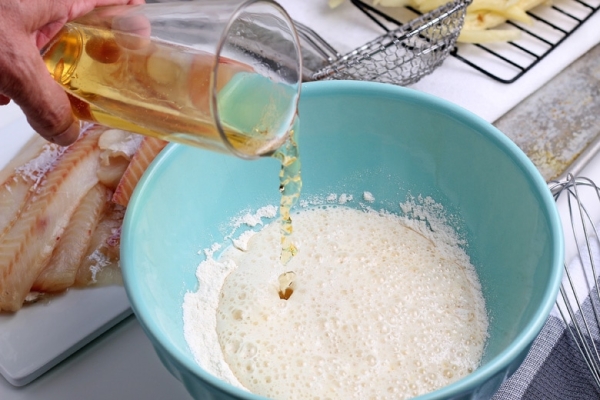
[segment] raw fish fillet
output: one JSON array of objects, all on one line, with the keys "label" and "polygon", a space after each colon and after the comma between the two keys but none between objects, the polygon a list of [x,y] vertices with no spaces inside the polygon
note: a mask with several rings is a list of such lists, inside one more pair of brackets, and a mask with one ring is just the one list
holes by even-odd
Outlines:
[{"label": "raw fish fillet", "polygon": [[101,165],[98,171],[99,181],[109,188],[114,191],[118,185],[133,156],[139,147],[143,139],[141,135],[125,131],[114,129],[108,129],[99,137],[99,146],[102,151],[101,156]]},{"label": "raw fish fillet", "polygon": [[29,198],[17,220],[0,240],[0,310],[9,311],[19,310],[37,277],[47,262],[78,204],[85,195],[98,181],[96,172],[99,165],[99,150],[97,142],[102,129],[91,129],[75,143],[66,149],[55,165],[41,180],[35,191]]},{"label": "raw fish fillet", "polygon": [[93,234],[106,208],[112,192],[99,182],[84,197],[73,214],[64,232],[56,246],[49,261],[32,286],[33,291],[53,292],[65,290],[74,284],[78,269],[88,249]]},{"label": "raw fish fillet", "polygon": [[125,208],[115,203],[110,203],[92,236],[89,246],[76,275],[74,286],[83,287],[91,285],[115,284],[122,283],[119,262],[120,240],[121,228],[125,212]]},{"label": "raw fish fillet", "polygon": [[111,161],[111,165],[102,165],[98,171],[97,174],[100,182],[112,190],[115,190],[128,166],[130,161],[124,158],[120,157]]},{"label": "raw fish fillet", "polygon": [[14,173],[15,169],[25,164],[39,154],[43,146],[49,143],[39,135],[34,135],[10,161],[0,171],[0,182],[6,182],[10,176]]},{"label": "raw fish fillet", "polygon": [[33,192],[34,188],[41,178],[56,161],[62,152],[62,148],[56,145],[48,143],[36,134],[36,138],[29,141],[23,151],[4,168],[0,173],[0,239],[11,228],[18,218],[27,200]]},{"label": "raw fish fillet", "polygon": [[166,146],[167,142],[163,140],[151,137],[145,137],[137,151],[131,160],[116,189],[112,198],[112,202],[126,207],[136,186],[146,169],[162,149]]}]

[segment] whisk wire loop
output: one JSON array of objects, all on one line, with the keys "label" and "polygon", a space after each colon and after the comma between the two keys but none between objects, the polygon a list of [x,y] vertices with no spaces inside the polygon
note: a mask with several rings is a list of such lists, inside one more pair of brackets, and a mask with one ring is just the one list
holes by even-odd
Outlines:
[{"label": "whisk wire loop", "polygon": [[[556,306],[574,343],[591,373],[597,389],[600,393],[600,353],[597,343],[600,339],[600,290],[598,286],[597,260],[600,256],[600,236],[594,220],[593,211],[600,209],[600,189],[590,178],[578,177],[568,174],[564,181],[550,183],[549,187],[557,203],[565,195],[568,209],[568,224],[562,224],[569,227],[570,231],[565,230],[565,235],[569,234],[577,251],[578,259],[571,263],[564,263],[565,274]],[[573,264],[579,265],[581,269],[577,270]]]}]

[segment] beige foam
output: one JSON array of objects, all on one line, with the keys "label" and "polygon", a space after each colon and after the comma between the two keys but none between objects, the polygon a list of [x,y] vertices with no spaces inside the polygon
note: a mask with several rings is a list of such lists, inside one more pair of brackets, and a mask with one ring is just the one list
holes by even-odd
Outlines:
[{"label": "beige foam", "polygon": [[[332,206],[305,210],[294,216],[294,240],[300,251],[284,269],[279,263],[280,235],[278,223],[270,224],[250,239],[246,253],[233,249],[226,251],[219,261],[238,265],[224,281],[217,310],[216,329],[225,360],[240,383],[252,392],[276,399],[327,399],[408,398],[437,389],[469,373],[477,367],[482,354],[487,332],[487,318],[477,276],[466,255],[458,246],[448,246],[446,238],[436,245],[432,239],[406,227],[398,217]],[[289,300],[280,300],[278,276],[289,270],[296,272],[294,292]]]}]

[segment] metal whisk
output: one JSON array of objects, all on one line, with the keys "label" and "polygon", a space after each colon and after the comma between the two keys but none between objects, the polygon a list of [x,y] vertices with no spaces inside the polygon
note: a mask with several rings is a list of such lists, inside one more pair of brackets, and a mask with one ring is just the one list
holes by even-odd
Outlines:
[{"label": "metal whisk", "polygon": [[557,202],[563,206],[563,210],[568,210],[568,215],[562,215],[565,237],[565,247],[567,251],[571,250],[575,258],[570,262],[565,262],[565,273],[557,302],[557,308],[575,344],[590,371],[600,392],[600,291],[598,287],[598,273],[600,269],[600,237],[595,221],[600,221],[600,189],[591,179],[569,175],[564,180],[550,182],[549,186]]}]

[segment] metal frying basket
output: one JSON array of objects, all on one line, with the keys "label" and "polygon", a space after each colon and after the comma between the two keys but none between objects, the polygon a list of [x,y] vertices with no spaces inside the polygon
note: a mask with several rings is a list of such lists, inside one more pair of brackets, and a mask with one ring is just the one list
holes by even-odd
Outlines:
[{"label": "metal frying basket", "polygon": [[[437,68],[453,50],[458,36],[463,25],[466,9],[472,0],[456,0],[398,27],[344,55],[340,54],[315,32],[301,23],[295,22],[302,44],[304,68],[304,80],[324,80],[343,79],[375,81],[400,85],[408,85],[417,81]],[[386,18],[385,14],[378,14],[376,10],[369,10],[375,13],[370,18]]]}]

